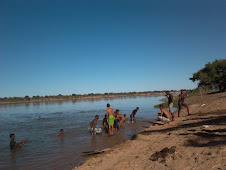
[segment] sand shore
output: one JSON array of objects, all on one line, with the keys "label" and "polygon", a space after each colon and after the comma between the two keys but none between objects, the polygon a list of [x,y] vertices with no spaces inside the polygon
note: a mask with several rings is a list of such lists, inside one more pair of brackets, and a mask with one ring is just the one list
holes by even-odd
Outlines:
[{"label": "sand shore", "polygon": [[[226,93],[217,93],[219,94],[214,94],[199,96],[187,97],[186,102],[189,106],[191,115],[187,117],[187,113],[184,108],[181,112],[182,117],[178,118],[176,112],[175,117],[176,120],[168,125],[163,125],[160,121],[153,124],[150,121],[150,127],[134,137],[134,140],[128,140],[121,144],[112,148],[105,149],[103,154],[100,154],[88,157],[86,161],[81,166],[73,168],[75,170],[79,169],[88,170],[90,169],[95,170],[102,170],[115,169],[119,170],[132,169],[154,169],[171,170],[192,169],[196,170],[217,169],[226,169]],[[205,104],[205,107],[200,105]]]}]

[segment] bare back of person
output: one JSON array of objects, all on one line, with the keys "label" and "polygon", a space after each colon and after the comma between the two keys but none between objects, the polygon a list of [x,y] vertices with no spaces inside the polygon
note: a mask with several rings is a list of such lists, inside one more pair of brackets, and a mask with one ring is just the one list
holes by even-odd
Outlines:
[{"label": "bare back of person", "polygon": [[159,106],[159,108],[161,111],[162,112],[157,114],[159,120],[163,122],[164,124],[168,123],[172,121],[172,116],[170,112],[165,108],[164,108],[162,104]]},{"label": "bare back of person", "polygon": [[93,119],[93,120],[90,125],[91,128],[95,128],[97,123],[97,119]]},{"label": "bare back of person", "polygon": [[95,127],[96,129],[97,122],[99,118],[98,114],[97,116],[96,114],[95,119],[93,119],[88,128],[89,129],[91,129],[93,134],[94,136],[95,134]]},{"label": "bare back of person", "polygon": [[170,120],[172,120],[172,116],[170,112],[165,108],[162,108],[161,112],[162,111],[164,115],[164,116]]},{"label": "bare back of person", "polygon": [[125,117],[121,114],[119,114],[118,113],[117,118],[123,119]]},{"label": "bare back of person", "polygon": [[108,118],[110,115],[114,115],[114,110],[112,108],[108,108],[106,111],[107,115]]},{"label": "bare back of person", "polygon": [[107,107],[108,109],[106,111],[106,115],[109,127],[109,135],[112,136],[113,134],[114,119],[114,111],[111,107],[110,109],[110,105],[108,102]]},{"label": "bare back of person", "polygon": [[120,121],[119,126],[120,128],[123,127],[123,123],[125,119],[124,115],[120,114],[119,113],[117,117]]}]

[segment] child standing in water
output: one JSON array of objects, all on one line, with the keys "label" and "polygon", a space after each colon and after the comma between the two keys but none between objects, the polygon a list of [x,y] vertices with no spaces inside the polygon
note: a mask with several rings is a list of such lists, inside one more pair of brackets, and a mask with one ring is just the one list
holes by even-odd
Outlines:
[{"label": "child standing in water", "polygon": [[132,122],[136,123],[136,119],[135,116],[137,112],[139,109],[139,107],[137,107],[137,108],[133,110],[130,116],[131,122],[134,123]]},{"label": "child standing in water", "polygon": [[28,140],[23,140],[22,142],[18,143],[15,142],[15,134],[10,134],[11,141],[10,142],[10,149],[16,149],[14,148],[19,147],[23,145],[23,144],[28,142]]},{"label": "child standing in water", "polygon": [[127,114],[121,115],[123,114],[118,114],[118,119],[120,120],[119,127],[120,128],[125,126],[123,124],[126,118],[125,115]]},{"label": "child standing in water", "polygon": [[93,134],[95,134],[95,130],[97,122],[97,120],[100,118],[98,117],[100,116],[96,115],[94,120],[91,122],[89,127],[87,128],[90,129],[91,129]]},{"label": "child standing in water", "polygon": [[106,111],[106,117],[108,121],[109,129],[109,135],[112,136],[113,134],[114,120],[114,112],[112,108],[110,108],[110,104],[108,103],[107,105],[108,109]]},{"label": "child standing in water", "polygon": [[106,117],[106,113],[102,123],[102,129],[105,129],[106,133],[108,133],[108,128],[109,130],[108,126],[108,122]]},{"label": "child standing in water", "polygon": [[120,119],[118,118],[119,110],[117,109],[114,114],[114,124],[115,132],[117,132],[118,131],[120,127],[119,126]]}]

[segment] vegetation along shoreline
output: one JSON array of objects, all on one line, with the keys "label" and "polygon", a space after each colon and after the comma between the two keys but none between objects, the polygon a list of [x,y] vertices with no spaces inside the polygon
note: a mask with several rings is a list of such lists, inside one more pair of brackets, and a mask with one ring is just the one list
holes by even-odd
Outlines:
[{"label": "vegetation along shoreline", "polygon": [[[37,96],[29,97],[31,96],[19,97],[8,97],[0,98],[0,104],[7,104],[24,103],[43,102],[65,101],[68,100],[78,100],[95,99],[108,98],[123,97],[142,96],[157,95],[161,95],[165,94],[165,91],[149,91],[145,92],[136,92],[118,93],[106,93],[102,94],[96,93],[97,94],[92,93],[88,94],[83,94],[61,95],[61,94],[54,96],[53,95],[47,96]],[[171,90],[171,93],[179,93],[179,91],[175,90]]]}]

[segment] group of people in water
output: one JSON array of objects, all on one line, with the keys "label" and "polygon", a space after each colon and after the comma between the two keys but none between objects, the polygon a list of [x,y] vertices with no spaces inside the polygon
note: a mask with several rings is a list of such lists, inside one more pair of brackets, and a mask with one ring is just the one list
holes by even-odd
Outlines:
[{"label": "group of people in water", "polygon": [[[103,128],[111,137],[114,133],[114,129],[115,129],[116,133],[119,129],[124,127],[124,123],[125,121],[134,123],[137,121],[136,120],[135,116],[140,107],[136,107],[136,109],[134,109],[130,115],[130,119],[128,118],[127,118],[126,114],[120,114],[118,109],[114,112],[113,108],[111,108],[109,103],[108,102],[106,113],[104,118],[102,122],[102,128],[98,128],[96,127],[99,117],[97,114],[90,124],[88,128],[89,129],[90,129],[93,135],[97,133],[102,133]],[[165,124],[169,123],[173,121],[174,121],[173,104],[173,95],[168,91],[166,91],[166,96],[168,100],[168,110],[161,104],[159,105],[160,113],[157,113],[157,118]],[[178,117],[180,117],[180,113],[182,106],[186,107],[189,116],[189,110],[188,105],[184,102],[185,98],[184,92],[185,91],[181,90],[179,95],[178,106]],[[10,144],[10,148],[13,149],[17,147],[19,147],[28,142],[28,140],[24,140],[19,143],[15,143],[15,134],[10,134],[10,140],[11,138]],[[63,136],[64,134],[64,130],[60,128],[60,132],[59,136]],[[38,121],[43,119],[39,117]]]},{"label": "group of people in water", "polygon": [[[111,108],[109,102],[107,105],[107,108],[105,116],[102,122],[102,128],[98,128],[96,127],[98,119],[99,119],[99,115],[96,115],[92,122],[91,122],[89,127],[88,128],[89,130],[90,128],[93,134],[100,133],[101,133],[103,129],[111,136],[114,134],[114,128],[116,132],[121,128],[124,127],[124,122],[127,120],[129,122],[127,117],[126,114],[120,114],[118,109],[114,112],[113,108]],[[132,123],[136,121],[136,120],[135,116],[140,107],[136,107],[138,108],[134,109],[130,116],[130,119]]]}]

